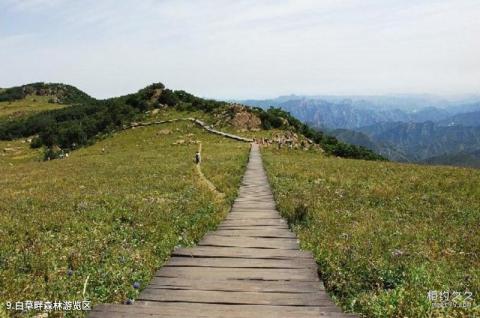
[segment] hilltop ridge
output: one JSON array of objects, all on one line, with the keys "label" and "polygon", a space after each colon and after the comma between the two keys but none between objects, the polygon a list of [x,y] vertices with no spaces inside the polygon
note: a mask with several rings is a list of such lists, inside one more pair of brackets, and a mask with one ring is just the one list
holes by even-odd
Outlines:
[{"label": "hilltop ridge", "polygon": [[373,160],[385,160],[371,150],[339,142],[336,138],[311,128],[283,110],[272,108],[266,110],[256,107],[250,107],[240,104],[200,98],[182,90],[170,90],[161,83],[154,83],[132,94],[100,100],[94,98],[72,86],[63,84],[34,83],[7,89],[0,93],[0,100],[18,100],[32,94],[54,96],[59,103],[67,103],[71,106],[60,109],[50,110],[0,123],[0,140],[8,140],[33,137],[31,145],[33,148],[46,147],[49,158],[53,158],[59,150],[70,151],[93,143],[99,138],[104,138],[109,134],[135,122],[141,121],[151,115],[167,109],[173,109],[183,112],[196,112],[206,115],[208,123],[217,127],[226,126],[241,130],[263,130],[280,129],[302,135],[313,143],[317,144],[328,154],[349,158]]},{"label": "hilltop ridge", "polygon": [[0,88],[0,102],[10,101],[9,102],[20,100],[30,95],[41,96],[52,96],[51,103],[68,104],[75,104],[93,101],[95,99],[84,92],[73,86],[60,83],[47,83],[39,82],[8,88]]}]

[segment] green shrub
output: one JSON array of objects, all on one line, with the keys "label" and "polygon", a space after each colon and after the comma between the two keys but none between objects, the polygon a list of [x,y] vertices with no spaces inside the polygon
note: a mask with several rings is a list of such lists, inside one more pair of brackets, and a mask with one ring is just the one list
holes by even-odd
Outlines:
[{"label": "green shrub", "polygon": [[33,148],[36,149],[36,148],[40,148],[42,145],[42,140],[38,137],[34,137],[36,138],[33,138],[30,145],[32,149]]},{"label": "green shrub", "polygon": [[44,153],[44,160],[52,160],[57,159],[63,156],[64,154],[63,150],[57,147],[46,147]]},{"label": "green shrub", "polygon": [[289,224],[296,225],[301,224],[307,222],[308,218],[309,210],[308,206],[304,203],[301,203],[296,206],[291,214],[287,214],[287,220]]}]

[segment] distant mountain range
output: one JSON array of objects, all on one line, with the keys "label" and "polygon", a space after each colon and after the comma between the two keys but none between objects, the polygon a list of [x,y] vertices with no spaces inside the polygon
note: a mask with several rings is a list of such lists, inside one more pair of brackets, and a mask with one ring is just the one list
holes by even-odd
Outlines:
[{"label": "distant mountain range", "polygon": [[421,123],[389,122],[381,123],[357,129],[371,138],[376,143],[385,143],[405,153],[408,160],[416,162],[425,160],[431,157],[435,157],[447,154],[453,154],[458,152],[473,151],[480,149],[480,127],[468,127],[455,125],[451,126],[442,126],[430,121]]},{"label": "distant mountain range", "polygon": [[480,111],[473,111],[475,112],[462,113],[454,115],[439,121],[437,125],[444,126],[462,126],[473,127],[480,126]]},{"label": "distant mountain range", "polygon": [[411,96],[304,96],[290,95],[268,100],[243,100],[242,103],[263,108],[274,107],[282,108],[301,120],[316,128],[325,130],[345,142],[366,147],[395,161],[466,166],[480,166],[480,96],[470,96],[459,98],[441,98],[427,95]]},{"label": "distant mountain range", "polygon": [[431,164],[455,165],[458,166],[471,167],[480,168],[480,151],[477,150],[472,152],[460,152],[452,154],[447,154],[429,158],[423,161],[424,163]]},{"label": "distant mountain range", "polygon": [[396,148],[388,143],[379,140],[375,140],[365,133],[353,130],[343,129],[336,129],[334,130],[326,130],[327,133],[334,136],[339,140],[348,143],[364,147],[373,151],[389,159],[394,161],[405,162],[410,162],[408,154]]}]

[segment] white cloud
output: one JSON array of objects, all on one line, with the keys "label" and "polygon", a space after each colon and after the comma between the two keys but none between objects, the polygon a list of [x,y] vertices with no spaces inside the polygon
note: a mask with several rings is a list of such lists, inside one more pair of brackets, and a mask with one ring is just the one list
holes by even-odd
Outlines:
[{"label": "white cloud", "polygon": [[480,53],[480,44],[477,38],[480,33],[480,2],[471,0],[433,0],[420,2],[395,0],[297,1],[220,1],[98,0],[75,1],[67,0],[0,0],[3,5],[3,16],[12,23],[2,30],[0,17],[0,49],[0,65],[0,87],[37,80],[66,81],[101,97],[131,92],[153,81],[164,81],[167,85],[188,90],[201,95],[224,97],[245,97],[268,96],[293,93],[432,93],[441,94],[477,92],[480,82],[480,64],[477,57]]}]

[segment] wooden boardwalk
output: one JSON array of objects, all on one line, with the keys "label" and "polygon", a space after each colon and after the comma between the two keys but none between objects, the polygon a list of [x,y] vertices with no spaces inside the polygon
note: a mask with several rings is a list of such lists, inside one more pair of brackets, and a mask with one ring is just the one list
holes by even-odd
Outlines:
[{"label": "wooden boardwalk", "polygon": [[248,166],[238,196],[228,216],[215,232],[206,235],[197,247],[176,250],[167,264],[157,272],[150,284],[139,296],[133,305],[100,305],[95,307],[88,317],[162,317],[267,318],[288,317],[295,318],[324,317],[355,317],[343,313],[330,299],[317,275],[317,265],[309,252],[299,250],[297,239],[277,212],[269,184],[262,163],[257,144],[253,145]]}]

